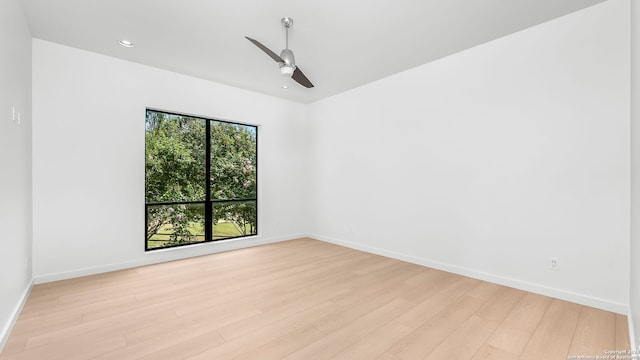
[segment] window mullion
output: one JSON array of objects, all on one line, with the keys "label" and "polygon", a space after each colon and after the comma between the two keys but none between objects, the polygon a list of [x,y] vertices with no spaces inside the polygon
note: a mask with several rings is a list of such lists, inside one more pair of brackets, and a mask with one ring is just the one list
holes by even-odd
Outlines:
[{"label": "window mullion", "polygon": [[205,229],[205,241],[213,241],[213,227],[212,220],[213,218],[211,196],[211,120],[206,120],[205,128],[206,138],[205,151],[206,155],[205,158],[205,168],[206,166],[205,175],[206,180],[205,189],[205,219],[204,223]]}]

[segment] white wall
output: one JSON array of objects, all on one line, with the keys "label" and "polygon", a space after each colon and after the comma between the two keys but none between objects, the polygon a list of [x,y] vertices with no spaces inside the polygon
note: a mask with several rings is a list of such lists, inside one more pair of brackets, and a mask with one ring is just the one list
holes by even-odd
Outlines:
[{"label": "white wall", "polygon": [[[629,264],[629,67],[629,0],[612,0],[312,104],[312,148],[314,209],[312,231],[318,238],[453,271],[626,314],[628,299]],[[559,257],[560,271],[548,270],[550,256]]]},{"label": "white wall", "polygon": [[[0,67],[0,232],[0,242],[2,249],[0,253],[0,350],[8,336],[8,332],[19,312],[22,303],[30,288],[31,280],[32,237],[31,226],[31,91],[31,35],[19,0],[2,0],[0,4]],[[16,123],[18,111],[20,115],[20,124]],[[14,121],[12,107],[16,113],[16,120]]]},{"label": "white wall", "polygon": [[640,63],[640,4],[636,1],[631,1],[631,70],[631,192],[631,230],[630,251],[632,260],[630,264],[631,269],[630,276],[630,308],[629,315],[632,334],[632,338],[635,334],[635,344],[640,344],[640,299],[640,257]]},{"label": "white wall", "polygon": [[[308,229],[305,195],[307,191],[305,137],[307,126],[306,109],[304,105],[84,51],[34,39],[33,44],[33,130],[34,270],[36,282],[47,281],[142,264],[192,256],[300,236]],[[146,107],[161,109],[260,125],[259,134],[259,236],[255,238],[206,244],[144,254],[144,123]]]}]

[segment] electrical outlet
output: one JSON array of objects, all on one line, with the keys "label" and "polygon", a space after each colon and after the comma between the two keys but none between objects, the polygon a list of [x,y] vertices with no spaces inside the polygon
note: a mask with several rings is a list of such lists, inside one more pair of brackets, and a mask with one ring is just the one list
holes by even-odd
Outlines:
[{"label": "electrical outlet", "polygon": [[558,258],[554,257],[550,257],[549,260],[549,269],[554,270],[559,270],[559,262]]}]

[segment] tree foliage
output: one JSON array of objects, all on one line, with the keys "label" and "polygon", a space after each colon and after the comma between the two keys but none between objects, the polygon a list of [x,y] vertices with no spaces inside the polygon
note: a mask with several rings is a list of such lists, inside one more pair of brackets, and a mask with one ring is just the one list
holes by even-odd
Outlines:
[{"label": "tree foliage", "polygon": [[[233,124],[217,122],[211,128],[211,199],[249,199],[256,198],[257,180],[256,138],[254,129]],[[239,233],[243,235],[255,232],[256,222],[256,212],[255,202],[219,202],[214,205],[213,217],[215,222],[222,220],[231,221]]]},{"label": "tree foliage", "polygon": [[205,139],[205,120],[195,119],[149,111],[147,114],[145,143],[146,149],[145,175],[146,175],[146,202],[191,201],[205,201],[205,160],[206,156]]},{"label": "tree foliage", "polygon": [[247,199],[256,197],[256,141],[254,129],[234,124],[216,122],[211,128],[211,185],[211,199]]}]

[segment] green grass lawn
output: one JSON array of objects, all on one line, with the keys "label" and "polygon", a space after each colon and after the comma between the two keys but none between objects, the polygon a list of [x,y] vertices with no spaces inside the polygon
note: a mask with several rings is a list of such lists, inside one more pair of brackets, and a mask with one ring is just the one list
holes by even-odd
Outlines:
[{"label": "green grass lawn", "polygon": [[[219,222],[214,225],[213,234],[213,240],[217,240],[230,237],[235,237],[244,235],[230,222]],[[153,235],[148,242],[148,248],[151,249],[165,246],[170,239],[170,236],[173,232],[171,224],[167,224],[161,228],[158,234]],[[204,227],[202,223],[190,222],[189,232],[196,237],[191,239],[192,243],[204,242]],[[250,234],[250,227],[247,225],[247,234]]]},{"label": "green grass lawn", "polygon": [[[222,222],[214,225],[213,236],[214,240],[217,239],[228,237],[240,236],[243,235],[236,227],[233,223],[229,222]],[[250,232],[250,228],[248,225],[246,228],[246,233],[249,234]]]}]

